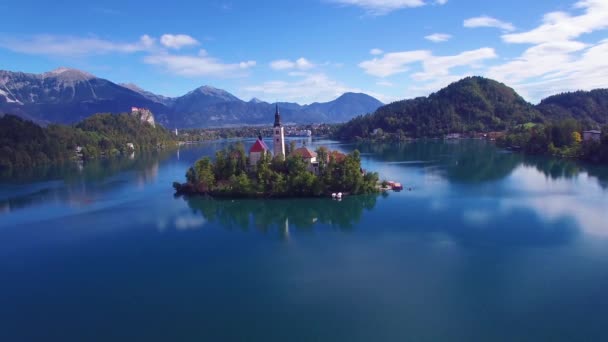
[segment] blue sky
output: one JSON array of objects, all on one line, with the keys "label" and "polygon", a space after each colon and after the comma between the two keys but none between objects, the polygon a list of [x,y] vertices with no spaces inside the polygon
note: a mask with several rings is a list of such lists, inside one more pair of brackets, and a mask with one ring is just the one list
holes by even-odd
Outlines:
[{"label": "blue sky", "polygon": [[77,68],[116,82],[131,82],[158,94],[176,97],[205,84],[225,89],[246,100],[255,97],[268,101],[293,101],[303,103],[330,100],[347,91],[367,92],[385,102],[428,94],[464,76],[479,75],[495,78],[513,87],[529,101],[536,102],[546,95],[571,90],[608,87],[608,0],[533,1],[403,0],[215,1],[174,1],[167,3],[124,1],[25,1],[0,3],[3,24],[0,28],[0,69],[38,73],[64,66]]}]

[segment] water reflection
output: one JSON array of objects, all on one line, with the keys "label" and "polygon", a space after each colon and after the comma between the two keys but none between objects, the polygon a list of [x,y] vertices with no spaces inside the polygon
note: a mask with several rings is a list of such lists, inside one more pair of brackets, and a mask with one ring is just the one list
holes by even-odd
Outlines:
[{"label": "water reflection", "polygon": [[70,164],[24,171],[17,177],[13,177],[9,183],[5,178],[1,180],[0,195],[0,213],[5,213],[39,204],[50,203],[66,203],[70,206],[80,207],[92,204],[104,193],[114,191],[129,184],[132,180],[124,175],[124,171],[134,171],[136,185],[141,188],[157,179],[159,170],[159,162],[169,157],[168,153],[156,153],[142,155],[135,159],[125,158],[118,158],[92,161],[84,164]]},{"label": "water reflection", "polygon": [[183,198],[194,213],[199,214],[208,222],[216,222],[228,229],[238,228],[244,230],[254,227],[259,231],[266,232],[276,229],[282,232],[288,232],[290,226],[300,230],[310,230],[316,225],[320,224],[335,227],[341,230],[351,230],[361,219],[365,211],[370,211],[375,207],[378,196],[374,195],[367,196],[352,196],[340,201],[328,199],[307,199],[261,200],[241,199],[237,200],[205,198],[197,196]]},{"label": "water reflection", "polygon": [[519,165],[533,166],[544,175],[553,179],[564,178],[573,178],[585,173],[594,177],[603,188],[608,188],[608,167],[588,164],[572,160],[546,157],[542,156],[531,156],[520,153],[512,153],[498,149],[493,144],[478,140],[463,140],[446,143],[442,141],[432,140],[430,141],[419,141],[397,144],[360,143],[352,147],[359,149],[362,153],[375,161],[407,168],[418,167],[424,167],[426,171],[456,183],[473,183],[497,181],[507,178]]}]

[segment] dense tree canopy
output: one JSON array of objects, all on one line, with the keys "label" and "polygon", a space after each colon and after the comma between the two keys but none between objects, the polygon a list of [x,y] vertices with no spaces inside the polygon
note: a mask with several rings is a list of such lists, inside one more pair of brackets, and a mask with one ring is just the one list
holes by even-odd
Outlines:
[{"label": "dense tree canopy", "polygon": [[542,125],[521,125],[513,128],[503,137],[496,141],[500,146],[520,149],[527,153],[534,154],[549,154],[562,157],[578,158],[590,161],[608,163],[608,126],[603,129],[603,135],[599,141],[582,141],[582,124],[574,119],[566,119]]},{"label": "dense tree canopy", "polygon": [[[31,122],[12,115],[6,115],[0,118],[0,172],[5,173],[17,170],[67,161],[78,157],[89,159],[130,152],[131,148],[127,144],[133,144],[133,148],[138,151],[155,149],[175,144],[172,136],[161,126],[154,127],[136,118],[127,114],[114,115],[110,114],[96,114],[73,126],[53,125],[42,127]],[[81,147],[81,153],[77,157],[76,152],[76,147]]]},{"label": "dense tree canopy", "polygon": [[581,91],[558,94],[544,99],[537,107],[545,117],[551,120],[561,120],[570,118],[575,119],[581,123],[586,128],[597,128],[602,126],[608,124],[608,89],[598,89],[590,91]]}]

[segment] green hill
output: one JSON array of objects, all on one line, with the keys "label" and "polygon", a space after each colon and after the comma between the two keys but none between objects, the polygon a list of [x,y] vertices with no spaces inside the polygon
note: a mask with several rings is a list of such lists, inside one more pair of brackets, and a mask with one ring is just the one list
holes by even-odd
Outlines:
[{"label": "green hill", "polygon": [[[129,153],[135,150],[139,151],[163,148],[175,144],[174,139],[170,133],[159,125],[155,127],[137,117],[127,114],[96,114],[73,126],[61,125],[50,125],[46,127],[42,127],[32,122],[13,115],[5,115],[0,118],[0,174],[9,174],[18,170],[67,161],[75,158],[90,159],[107,156]],[[81,153],[75,154],[78,146]],[[128,144],[133,144],[132,150]]]},{"label": "green hill", "polygon": [[559,120],[572,118],[582,123],[583,127],[596,128],[608,124],[608,89],[597,89],[590,91],[580,91],[558,94],[547,98],[541,101],[537,108],[547,119],[554,120]]},{"label": "green hill", "polygon": [[391,133],[414,138],[419,137],[438,137],[450,133],[481,132],[503,130],[513,125],[531,122],[543,122],[543,117],[533,105],[527,102],[512,89],[501,83],[481,77],[468,77],[452,84],[429,96],[395,102],[379,108],[375,113],[355,118],[341,127],[338,133],[339,137],[348,139],[357,137],[366,138],[370,137],[377,128],[386,133]]}]

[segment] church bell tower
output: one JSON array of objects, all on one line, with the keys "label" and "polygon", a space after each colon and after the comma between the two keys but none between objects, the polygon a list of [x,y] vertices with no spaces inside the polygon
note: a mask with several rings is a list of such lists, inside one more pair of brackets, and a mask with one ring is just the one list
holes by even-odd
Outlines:
[{"label": "church bell tower", "polygon": [[285,147],[284,128],[281,123],[280,112],[279,114],[278,103],[276,107],[275,117],[273,131],[273,154],[276,158],[276,156],[282,156],[282,158],[285,158]]}]

